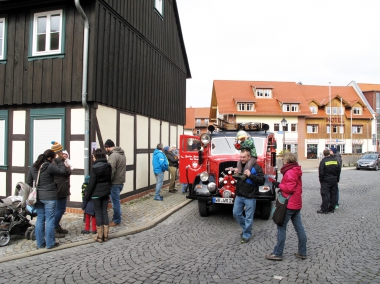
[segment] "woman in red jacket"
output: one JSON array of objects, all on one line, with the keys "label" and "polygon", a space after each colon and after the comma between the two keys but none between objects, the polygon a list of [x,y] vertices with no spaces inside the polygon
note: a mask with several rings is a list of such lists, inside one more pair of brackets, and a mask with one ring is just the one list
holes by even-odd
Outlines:
[{"label": "woman in red jacket", "polygon": [[284,220],[281,226],[277,225],[277,242],[272,254],[266,255],[266,259],[279,261],[283,260],[283,252],[285,244],[287,224],[289,220],[291,220],[297,234],[298,240],[298,251],[294,254],[297,258],[306,259],[307,251],[306,245],[307,241],[306,233],[302,224],[300,211],[302,207],[302,172],[301,167],[297,162],[297,156],[292,153],[287,153],[284,157],[284,166],[280,169],[283,176],[281,183],[275,182],[276,187],[280,188],[282,195],[286,198],[290,195]]}]

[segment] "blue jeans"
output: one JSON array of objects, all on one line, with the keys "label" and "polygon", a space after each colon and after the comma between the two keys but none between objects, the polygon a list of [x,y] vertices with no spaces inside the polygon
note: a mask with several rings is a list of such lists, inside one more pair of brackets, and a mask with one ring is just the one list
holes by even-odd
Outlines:
[{"label": "blue jeans", "polygon": [[38,200],[35,206],[37,213],[37,220],[35,226],[35,234],[38,248],[41,248],[46,245],[46,248],[50,248],[54,247],[55,243],[54,222],[55,218],[56,200]]},{"label": "blue jeans", "polygon": [[272,253],[278,256],[282,256],[285,244],[287,224],[291,219],[297,235],[298,239],[298,254],[306,256],[307,252],[306,246],[307,240],[306,234],[304,228],[302,224],[300,210],[293,210],[287,209],[282,227],[277,225],[277,243]]},{"label": "blue jeans", "polygon": [[184,193],[188,190],[187,189],[188,184],[186,183],[182,183],[181,189],[182,193]]},{"label": "blue jeans", "polygon": [[160,172],[162,173],[155,174],[156,180],[156,184],[155,197],[153,198],[160,198],[161,194],[160,196],[160,191],[162,187],[163,183],[164,176],[164,172]]},{"label": "blue jeans", "polygon": [[[251,233],[253,225],[253,219],[256,206],[256,199],[254,198],[247,198],[239,196],[238,195],[235,199],[233,209],[233,215],[236,220],[242,228],[243,230],[242,238],[248,239],[250,238],[252,233]],[[243,211],[245,207],[245,218],[243,215]]]},{"label": "blue jeans", "polygon": [[113,184],[111,188],[111,196],[110,194],[113,210],[113,222],[117,224],[120,224],[121,222],[121,215],[120,198],[120,194],[123,188],[123,184]]},{"label": "blue jeans", "polygon": [[63,197],[65,198],[58,198],[56,204],[55,216],[54,227],[56,230],[59,226],[59,222],[60,223],[62,217],[66,210],[67,201],[67,197]]}]

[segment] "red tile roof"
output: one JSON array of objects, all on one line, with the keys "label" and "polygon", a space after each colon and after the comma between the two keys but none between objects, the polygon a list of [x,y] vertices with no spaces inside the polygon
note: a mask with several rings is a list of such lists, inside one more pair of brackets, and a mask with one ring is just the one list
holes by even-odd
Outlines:
[{"label": "red tile roof", "polygon": [[362,92],[371,91],[380,91],[380,84],[371,84],[361,83],[356,84],[358,85]]},{"label": "red tile roof", "polygon": [[195,119],[200,118],[204,118],[208,119],[210,116],[210,107],[203,107],[201,108],[194,108],[195,110]]}]

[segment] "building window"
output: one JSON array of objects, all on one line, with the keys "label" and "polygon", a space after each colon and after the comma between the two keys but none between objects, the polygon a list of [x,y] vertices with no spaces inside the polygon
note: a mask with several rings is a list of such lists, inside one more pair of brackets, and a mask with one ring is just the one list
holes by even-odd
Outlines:
[{"label": "building window", "polygon": [[64,138],[65,128],[65,108],[59,108],[55,109],[31,109],[30,114],[30,150],[30,166],[36,161],[38,156],[46,150],[51,148],[51,141],[58,141],[64,148],[65,136]]},{"label": "building window", "polygon": [[209,123],[209,119],[205,119],[205,124],[208,125]]},{"label": "building window", "polygon": [[200,133],[200,129],[196,129],[196,135],[199,135]]},{"label": "building window", "polygon": [[5,18],[0,18],[0,60],[4,60],[5,58],[5,25]]},{"label": "building window", "polygon": [[288,131],[288,124],[285,124],[287,125],[282,127],[284,132],[287,131]]},{"label": "building window", "polygon": [[338,133],[338,126],[337,125],[333,125],[332,128],[332,133]]},{"label": "building window", "polygon": [[280,131],[279,124],[280,123],[275,123],[274,126],[274,131]]},{"label": "building window", "polygon": [[318,133],[318,125],[307,125],[307,133]]},{"label": "building window", "polygon": [[291,124],[291,132],[297,132],[297,124]]},{"label": "building window", "polygon": [[283,111],[286,112],[298,112],[298,104],[283,104]]},{"label": "building window", "polygon": [[0,169],[5,170],[7,170],[7,160],[8,156],[7,155],[8,151],[6,149],[8,148],[7,144],[8,132],[8,110],[0,110]]},{"label": "building window", "polygon": [[164,0],[155,0],[155,10],[162,16],[163,16],[164,4]]},{"label": "building window", "polygon": [[246,106],[248,107],[246,107],[247,111],[252,111],[253,109],[253,104],[251,103],[247,103],[247,105]]},{"label": "building window", "polygon": [[245,104],[243,103],[238,103],[238,110],[240,111],[244,111],[245,109]]},{"label": "building window", "polygon": [[326,114],[330,114],[331,107],[330,109],[330,107],[326,107]]},{"label": "building window", "polygon": [[379,115],[380,113],[380,94],[378,91],[376,94],[376,111]]},{"label": "building window", "polygon": [[260,97],[271,98],[272,96],[272,90],[270,89],[256,89],[256,97]]},{"label": "building window", "polygon": [[353,107],[353,114],[356,115],[361,115],[362,113],[362,108],[358,107]]},{"label": "building window", "polygon": [[361,125],[353,125],[352,128],[352,133],[355,134],[362,134],[363,132],[363,126]]},{"label": "building window", "polygon": [[37,13],[34,14],[33,23],[33,27],[32,52],[31,56],[43,56],[55,54],[59,54],[63,53],[63,46],[62,42],[63,38],[63,10],[56,10],[52,11]]},{"label": "building window", "polygon": [[318,108],[315,106],[311,106],[309,107],[312,113],[313,114],[317,114],[317,112]]},{"label": "building window", "polygon": [[196,119],[196,123],[197,125],[201,124],[201,119]]},{"label": "building window", "polygon": [[253,111],[254,109],[254,104],[252,103],[238,103],[237,106],[237,110],[240,111]]}]

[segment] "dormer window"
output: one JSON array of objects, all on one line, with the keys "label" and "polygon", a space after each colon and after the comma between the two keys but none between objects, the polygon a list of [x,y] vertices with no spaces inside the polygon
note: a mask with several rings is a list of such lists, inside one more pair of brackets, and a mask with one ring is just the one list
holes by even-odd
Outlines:
[{"label": "dormer window", "polygon": [[360,107],[353,107],[352,110],[353,114],[356,115],[361,115],[362,113],[362,108]]},{"label": "dormer window", "polygon": [[282,108],[283,112],[297,112],[299,111],[299,107],[298,104],[283,104],[283,107]]},{"label": "dormer window", "polygon": [[344,108],[342,107],[326,107],[326,114],[330,114],[330,110],[332,109],[332,115],[339,115],[343,114],[344,110]]},{"label": "dormer window", "polygon": [[253,111],[254,109],[254,104],[252,103],[237,103],[237,110],[240,111]]},{"label": "dormer window", "polygon": [[272,96],[272,90],[270,89],[256,89],[256,97],[267,98],[271,98]]},{"label": "dormer window", "polygon": [[312,113],[313,114],[317,114],[318,110],[319,109],[315,106],[311,106],[309,107]]}]

